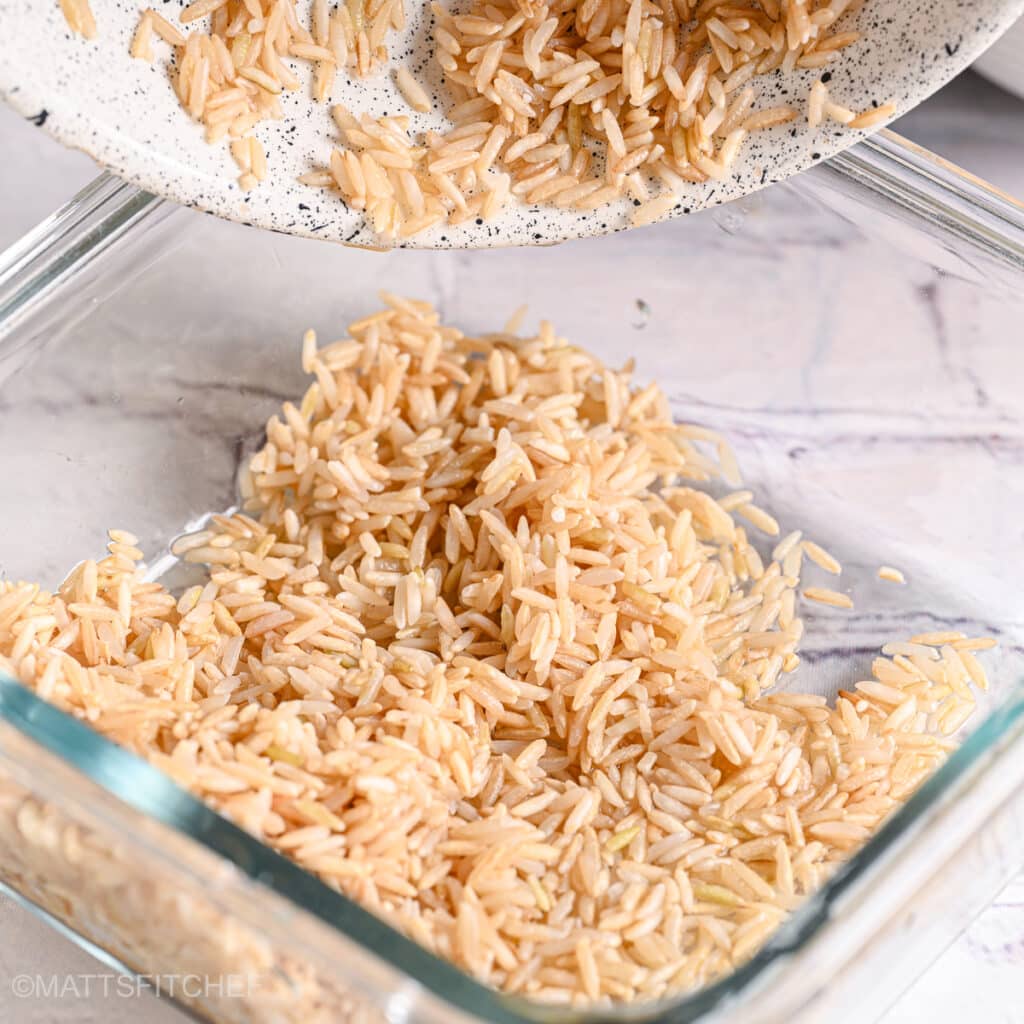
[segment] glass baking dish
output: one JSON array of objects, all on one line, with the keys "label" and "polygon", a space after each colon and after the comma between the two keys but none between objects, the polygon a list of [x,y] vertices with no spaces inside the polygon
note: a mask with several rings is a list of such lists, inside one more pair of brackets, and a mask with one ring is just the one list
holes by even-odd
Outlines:
[{"label": "glass baking dish", "polygon": [[[866,1022],[884,1010],[1016,870],[1024,830],[1024,599],[1007,578],[1019,562],[1024,463],[1019,457],[1021,350],[1006,333],[1024,314],[1024,207],[888,132],[812,172],[733,206],[650,229],[547,249],[373,254],[263,233],[169,206],[105,175],[0,258],[0,575],[54,585],[79,558],[99,554],[110,525],[136,532],[155,576],[174,577],[168,541],[207,514],[233,506],[237,463],[258,443],[267,415],[303,389],[297,346],[306,326],[327,339],[373,308],[380,288],[435,301],[447,321],[468,330],[492,328],[521,303],[613,364],[635,356],[639,378],[659,379],[681,417],[716,427],[730,438],[758,500],[786,526],[804,528],[839,555],[858,610],[809,612],[803,669],[784,685],[829,693],[860,677],[881,643],[940,628],[997,635],[1001,645],[986,661],[992,685],[958,752],[749,962],[713,986],[668,1002],[583,1013],[538,1005],[490,991],[436,958],[209,810],[152,768],[4,677],[0,682],[0,880],[7,891],[118,969],[171,979],[203,977],[204,985],[170,987],[170,996],[211,1021],[459,1021]],[[907,572],[906,588],[877,581],[883,561]]]}]

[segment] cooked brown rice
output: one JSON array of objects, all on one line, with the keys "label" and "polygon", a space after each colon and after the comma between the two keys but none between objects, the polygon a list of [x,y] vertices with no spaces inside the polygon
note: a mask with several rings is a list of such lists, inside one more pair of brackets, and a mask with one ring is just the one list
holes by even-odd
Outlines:
[{"label": "cooked brown rice", "polygon": [[[753,112],[753,77],[779,70],[824,66],[858,38],[856,32],[830,34],[833,24],[850,5],[844,0],[789,4],[761,3],[740,9],[682,0],[567,0],[555,11],[531,0],[475,0],[468,13],[453,13],[434,2],[436,54],[452,93],[454,130],[442,136],[426,135],[425,146],[394,129],[393,118],[378,121],[344,112],[348,125],[339,123],[345,147],[331,158],[332,181],[349,206],[364,211],[377,232],[389,238],[408,237],[441,222],[457,224],[471,218],[492,219],[510,196],[526,203],[590,210],[627,195],[635,201],[634,226],[650,223],[668,214],[691,184],[728,177],[748,133],[787,123],[798,115],[787,105]],[[868,127],[892,115],[888,107],[849,118],[853,127]],[[810,118],[820,124],[828,92],[820,81],[812,95]],[[374,167],[383,135],[394,136],[385,165]],[[358,176],[352,161],[364,166]]]},{"label": "cooked brown rice", "polygon": [[[986,677],[971,651],[990,644],[953,631],[921,634],[874,661],[873,678],[856,682],[830,707],[821,696],[772,690],[798,663],[800,536],[792,533],[764,560],[732,513],[701,486],[720,474],[718,435],[674,422],[664,393],[564,342],[546,322],[535,336],[461,334],[426,304],[386,295],[385,308],[350,326],[348,338],[319,347],[311,332],[302,341],[302,366],[313,379],[301,401],[285,403],[243,476],[244,511],[217,516],[173,546],[183,560],[207,566],[205,580],[177,595],[145,578],[135,537],[111,530],[108,557],[79,564],[55,595],[29,584],[0,581],[0,668],[161,769],[247,830],[487,984],[543,1001],[579,1005],[655,998],[703,984],[740,964],[942,762]],[[751,519],[750,492],[734,492],[731,502]]]},{"label": "cooked brown rice", "polygon": [[801,545],[805,554],[820,567],[831,574],[840,575],[842,571],[841,564],[828,552],[814,541],[804,540]]},{"label": "cooked brown rice", "polygon": [[[749,133],[782,125],[798,117],[790,105],[754,110],[755,77],[826,66],[859,37],[856,31],[835,31],[851,0],[760,0],[741,7],[693,0],[565,0],[556,7],[530,0],[474,0],[464,12],[433,3],[435,54],[446,79],[452,129],[413,138],[402,115],[376,119],[334,107],[342,143],[328,166],[301,177],[304,184],[333,187],[387,239],[411,237],[438,224],[495,218],[509,200],[589,211],[626,196],[634,201],[633,225],[650,223],[668,214],[691,185],[730,175]],[[339,69],[366,76],[387,62],[387,36],[405,25],[403,0],[313,0],[308,26],[300,21],[294,0],[197,0],[180,13],[182,25],[208,19],[206,28],[185,36],[153,10],[143,12],[130,52],[138,59],[154,60],[153,39],[162,39],[176,48],[171,72],[181,104],[205,128],[208,141],[247,139],[261,121],[281,119],[280,94],[301,86],[289,63],[294,58],[313,64],[312,95],[320,102],[332,98]],[[811,89],[807,119],[814,128],[827,117],[854,128],[871,128],[895,113],[891,103],[856,114],[831,102],[821,80]],[[397,87],[412,111],[429,112],[432,100],[407,66],[394,68]],[[243,167],[239,182],[244,191],[263,179]],[[78,11],[86,0],[64,0],[65,10]]]},{"label": "cooked brown rice", "polygon": [[96,37],[96,22],[88,0],[60,0],[60,7],[68,26],[72,31],[81,35],[88,40]]},{"label": "cooked brown rice", "polygon": [[888,565],[884,565],[878,568],[878,578],[885,581],[901,584],[906,582],[903,572],[897,568]]},{"label": "cooked brown rice", "polygon": [[[279,97],[283,91],[299,89],[300,81],[287,64],[291,58],[313,63],[313,98],[323,102],[332,94],[338,67],[362,76],[373,73],[387,60],[386,36],[405,25],[404,0],[349,0],[330,9],[326,0],[313,0],[309,29],[300,23],[294,0],[196,0],[179,13],[180,24],[189,25],[208,18],[208,31],[197,30],[186,36],[153,9],[143,11],[131,47],[131,56],[151,62],[155,58],[151,43],[154,35],[174,47],[175,58],[169,69],[181,105],[205,127],[207,142],[248,139],[261,121],[283,119]],[[253,187],[266,176],[243,168],[239,183],[244,192]]]},{"label": "cooked brown rice", "polygon": [[809,587],[803,591],[803,596],[809,600],[841,608],[853,609],[853,600],[847,595],[827,588]]}]

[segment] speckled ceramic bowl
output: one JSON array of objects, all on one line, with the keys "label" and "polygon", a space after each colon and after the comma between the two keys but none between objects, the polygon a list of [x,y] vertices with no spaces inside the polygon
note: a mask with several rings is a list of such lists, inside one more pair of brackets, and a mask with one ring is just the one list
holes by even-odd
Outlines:
[{"label": "speckled ceramic bowl", "polygon": [[[327,106],[313,103],[306,88],[284,96],[285,120],[259,127],[271,163],[271,179],[246,195],[237,186],[237,171],[225,145],[207,146],[200,127],[180,109],[161,59],[154,66],[129,58],[129,45],[145,0],[92,0],[98,24],[98,37],[90,42],[70,33],[56,0],[0,0],[0,95],[63,142],[84,151],[115,172],[145,189],[219,215],[271,229],[365,246],[382,244],[357,211],[348,210],[336,194],[298,184],[297,177],[312,167],[324,165],[336,136]],[[1024,0],[867,0],[849,22],[865,34],[830,67],[830,91],[837,101],[857,110],[891,100],[902,114],[968,65],[1024,10]],[[830,124],[813,131],[802,121],[751,135],[729,180],[694,186],[669,216],[678,216],[734,199],[795,173],[853,144],[864,134]],[[515,244],[543,244],[618,230],[628,226],[630,201],[625,200],[590,213],[510,204],[498,220],[431,229],[405,243],[416,247],[473,248]],[[427,3],[408,0],[409,25],[392,48],[392,59],[406,62],[433,94],[433,113],[413,116],[414,128],[443,127],[444,90],[435,69]],[[367,81],[339,79],[334,96],[358,113],[407,110],[388,74]],[[818,70],[755,79],[758,107],[787,103],[802,108]],[[182,2],[174,0],[159,7],[169,17]]]},{"label": "speckled ceramic bowl", "polygon": [[989,80],[1024,100],[1024,17],[1021,18],[974,64],[976,70]]}]

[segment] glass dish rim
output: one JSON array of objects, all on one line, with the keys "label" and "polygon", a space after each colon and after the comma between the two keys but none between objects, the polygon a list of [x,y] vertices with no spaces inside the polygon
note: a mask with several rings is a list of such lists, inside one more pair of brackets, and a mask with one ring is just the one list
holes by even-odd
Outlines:
[{"label": "glass dish rim", "polygon": [[1007,699],[991,711],[948,758],[850,859],[844,862],[820,888],[803,900],[753,957],[713,983],[675,997],[593,1010],[572,1010],[506,994],[489,987],[429,951],[347,897],[229,821],[149,763],[39,697],[0,670],[0,720],[122,805],[173,831],[177,837],[230,864],[237,871],[401,973],[445,1003],[493,1024],[602,1024],[630,1020],[652,1024],[687,1024],[750,992],[766,973],[806,946],[827,925],[838,902],[873,873],[888,854],[944,805],[958,785],[967,786],[999,757],[1000,749],[1024,738],[1024,678],[1011,685]]},{"label": "glass dish rim", "polygon": [[[709,986],[667,1000],[623,1005],[613,1010],[580,1011],[547,1006],[491,989],[434,955],[217,814],[152,766],[39,698],[0,671],[0,719],[134,812],[144,814],[237,869],[413,980],[444,1002],[496,1024],[573,1020],[585,1024],[611,1020],[691,1021],[748,991],[772,967],[803,948],[827,924],[835,903],[877,866],[887,852],[939,808],[950,794],[998,759],[1000,746],[1024,735],[1024,679],[1012,684],[1007,700],[988,714],[947,761],[825,885],[805,900],[752,959]],[[839,188],[862,188],[903,212],[1017,270],[1024,271],[1024,205],[949,163],[888,131],[850,149],[813,173],[842,179]],[[71,201],[0,256],[0,352],[11,335],[46,306],[51,298],[123,237],[139,234],[179,208],[103,173]],[[164,801],[151,805],[122,786],[123,777],[149,777],[145,792],[161,792]],[[246,866],[229,854],[240,845],[250,852]],[[131,770],[122,776],[105,772],[112,763]],[[789,186],[802,191],[800,178]]]}]

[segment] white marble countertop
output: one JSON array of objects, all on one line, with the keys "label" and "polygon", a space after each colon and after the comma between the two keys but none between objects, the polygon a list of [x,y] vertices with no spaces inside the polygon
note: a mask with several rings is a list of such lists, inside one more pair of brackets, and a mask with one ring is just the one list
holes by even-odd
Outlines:
[{"label": "white marble countertop", "polygon": [[[1011,884],[884,1016],[882,1024],[913,1024],[926,1020],[941,1024],[968,1019],[994,1024],[1024,1024],[1024,873]],[[18,1024],[61,1024],[65,1022],[180,1024],[186,1019],[174,1007],[148,996],[127,999],[97,991],[90,998],[14,999],[7,980],[24,973],[83,976],[100,970],[92,959],[27,913],[0,897],[0,1020]],[[970,76],[943,91],[896,127],[899,131],[1016,195],[1024,196],[1024,104]],[[0,108],[0,139],[5,157],[0,166],[0,246],[7,245],[92,177],[96,172],[88,158],[64,150],[5,110]]]}]

